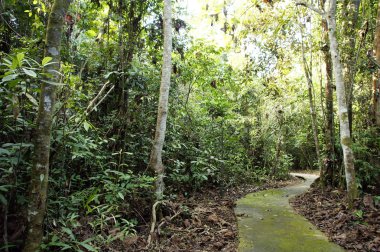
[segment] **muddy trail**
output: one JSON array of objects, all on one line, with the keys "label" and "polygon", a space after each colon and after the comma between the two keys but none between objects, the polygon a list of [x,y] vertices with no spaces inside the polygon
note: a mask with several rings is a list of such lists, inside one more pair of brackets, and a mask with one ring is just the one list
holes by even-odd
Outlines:
[{"label": "muddy trail", "polygon": [[328,241],[327,237],[303,217],[295,213],[289,203],[289,199],[306,191],[317,177],[316,175],[306,174],[298,174],[294,173],[291,175],[301,177],[305,179],[302,183],[297,184],[278,189],[273,189],[249,194],[243,198],[238,199],[235,210],[238,222],[239,243],[238,252],[245,252],[251,251],[255,252],[271,252],[280,251],[284,252],[325,251],[333,252],[344,251],[341,247]]}]

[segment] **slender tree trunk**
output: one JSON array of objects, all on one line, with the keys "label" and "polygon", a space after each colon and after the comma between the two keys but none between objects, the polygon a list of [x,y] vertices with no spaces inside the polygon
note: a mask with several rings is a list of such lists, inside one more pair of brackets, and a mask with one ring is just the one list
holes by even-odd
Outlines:
[{"label": "slender tree trunk", "polygon": [[360,0],[344,0],[342,9],[344,18],[343,26],[344,28],[342,33],[343,41],[343,45],[342,48],[346,49],[342,51],[343,75],[345,86],[346,84],[346,95],[348,110],[348,115],[350,131],[352,136],[352,132],[353,110],[352,112],[353,98],[354,74],[356,62],[354,48],[355,48],[357,35],[356,36],[357,29],[356,29],[358,18],[358,13],[360,4]]},{"label": "slender tree trunk", "polygon": [[275,177],[276,177],[279,169],[280,169],[281,165],[280,160],[282,148],[283,136],[282,127],[283,129],[283,113],[280,109],[278,112],[277,110],[278,125],[279,125],[278,129],[278,133],[276,147],[275,158],[275,162],[273,165],[272,172],[272,176]]},{"label": "slender tree trunk", "polygon": [[314,104],[313,93],[312,70],[312,66],[307,63],[305,52],[305,48],[303,38],[303,30],[301,26],[301,35],[302,55],[304,70],[307,82],[308,90],[309,106],[312,123],[313,136],[315,145],[315,147],[319,169],[322,170],[321,160],[320,155],[320,148],[318,136],[317,117],[315,108]]},{"label": "slender tree trunk", "polygon": [[[332,72],[332,65],[330,51],[328,33],[328,27],[326,19],[322,19],[322,35],[324,43],[324,47],[322,49],[323,56],[325,64],[326,76],[325,88],[326,106],[326,115],[325,136],[325,140],[327,156],[324,161],[323,168],[320,175],[321,179],[322,187],[329,185],[333,185],[334,181],[335,159],[335,150],[334,146],[335,140],[334,118],[333,103]],[[324,9],[324,0],[322,0],[320,5],[322,10]]]},{"label": "slender tree trunk", "polygon": [[[377,126],[380,127],[380,69],[376,67],[376,69],[374,73],[373,74],[373,105],[374,121]],[[374,42],[373,55],[375,60],[379,63],[380,63],[380,2],[379,0],[376,24],[376,25],[374,37]]]},{"label": "slender tree trunk", "polygon": [[151,153],[150,158],[149,166],[153,169],[157,177],[156,182],[156,187],[155,192],[157,201],[163,198],[164,187],[164,183],[163,179],[165,170],[162,161],[162,151],[165,139],[166,125],[167,118],[168,112],[168,101],[170,84],[171,72],[171,64],[172,42],[172,32],[171,9],[171,0],[164,0],[164,45],[163,60],[161,81],[157,120],[155,135],[154,141]]},{"label": "slender tree trunk", "polygon": [[331,0],[330,2],[329,11],[326,15],[326,19],[328,24],[329,31],[330,49],[333,68],[336,86],[336,92],[338,104],[338,110],[340,126],[340,138],[343,151],[344,162],[346,182],[348,199],[348,202],[351,208],[354,200],[358,196],[358,191],[356,183],[355,171],[354,166],[354,155],[351,146],[351,138],[349,124],[347,101],[346,97],[346,93],[343,76],[343,72],[336,36],[336,0]]},{"label": "slender tree trunk", "polygon": [[[46,210],[47,191],[49,171],[50,139],[51,126],[53,110],[55,103],[56,95],[55,93],[56,89],[54,85],[43,82],[41,86],[38,114],[36,124],[36,130],[34,152],[34,164],[31,173],[31,179],[29,187],[29,200],[27,217],[28,223],[27,236],[23,252],[34,252],[38,250],[43,236],[43,223]],[[60,51],[62,30],[64,22],[64,18],[70,4],[70,0],[55,0],[48,20],[45,50],[45,57],[51,57],[53,63],[45,67],[44,71],[52,77],[47,77],[48,82],[59,82],[60,77],[58,73],[60,65]]]}]

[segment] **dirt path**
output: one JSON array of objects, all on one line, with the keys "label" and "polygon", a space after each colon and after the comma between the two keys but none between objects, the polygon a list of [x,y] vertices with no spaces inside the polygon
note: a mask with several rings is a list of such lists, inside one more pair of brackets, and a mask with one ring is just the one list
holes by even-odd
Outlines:
[{"label": "dirt path", "polygon": [[288,252],[327,252],[344,251],[342,248],[335,244],[328,242],[327,238],[310,223],[304,218],[294,212],[288,202],[290,198],[307,190],[311,184],[318,176],[309,174],[298,174],[292,173],[293,176],[300,176],[306,179],[303,183],[279,189],[273,189],[251,194],[237,201],[235,212],[238,219],[239,241],[238,252],[246,252],[250,251],[257,252]]}]

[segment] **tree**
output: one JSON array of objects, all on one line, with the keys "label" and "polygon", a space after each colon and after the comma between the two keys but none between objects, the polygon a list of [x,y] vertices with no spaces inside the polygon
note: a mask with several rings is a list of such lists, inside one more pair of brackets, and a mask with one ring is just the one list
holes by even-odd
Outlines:
[{"label": "tree", "polygon": [[340,130],[340,140],[343,152],[343,159],[345,170],[345,174],[349,207],[352,207],[353,201],[358,195],[358,190],[356,182],[354,163],[354,154],[351,146],[352,144],[348,111],[348,107],[346,93],[346,87],[344,82],[342,65],[340,55],[336,34],[336,14],[337,4],[336,0],[330,0],[329,4],[329,8],[327,12],[309,4],[304,2],[298,2],[295,4],[305,6],[320,14],[327,21],[331,59],[332,59],[332,64],[336,87],[336,93],[338,105],[338,110]]},{"label": "tree", "polygon": [[354,155],[351,146],[352,142],[351,138],[349,122],[348,107],[342,67],[336,34],[336,9],[337,5],[336,0],[331,0],[330,3],[329,10],[325,16],[327,21],[329,33],[330,49],[331,56],[336,88],[336,93],[338,105],[338,109],[340,129],[340,141],[342,146],[347,190],[348,202],[352,208],[353,200],[358,196],[358,191],[356,183],[354,164]]},{"label": "tree", "polygon": [[[323,187],[329,184],[333,185],[334,178],[335,156],[335,150],[334,145],[335,139],[334,132],[335,134],[334,125],[333,96],[332,79],[333,79],[332,72],[332,66],[330,50],[329,44],[328,29],[327,21],[323,18],[321,22],[322,30],[322,37],[324,44],[322,48],[323,58],[325,65],[326,76],[325,85],[326,120],[325,131],[325,136],[326,152],[327,156],[325,160],[320,174],[322,186]],[[320,8],[324,11],[325,1],[320,1]]]},{"label": "tree", "polygon": [[60,69],[60,54],[61,38],[65,15],[70,4],[70,0],[55,0],[49,16],[46,35],[45,49],[44,53],[45,57],[51,57],[51,64],[46,65],[44,72],[47,80],[42,80],[40,95],[38,114],[36,122],[36,130],[34,150],[34,163],[32,168],[29,189],[29,201],[27,217],[28,221],[27,236],[23,252],[33,252],[37,251],[41,242],[43,235],[43,223],[46,209],[47,191],[49,175],[50,138],[53,111],[56,98],[56,87],[60,80],[59,67]]},{"label": "tree", "polygon": [[154,171],[157,177],[156,180],[156,185],[155,192],[157,201],[163,199],[164,185],[164,181],[163,181],[165,169],[162,160],[162,151],[165,139],[166,125],[167,118],[168,112],[168,101],[170,84],[172,59],[171,60],[172,46],[172,32],[171,9],[171,0],[164,0],[164,37],[163,60],[159,100],[158,107],[158,111],[155,135],[150,157],[149,165]]},{"label": "tree", "polygon": [[380,61],[380,2],[379,2],[377,15],[376,26],[375,30],[374,39],[373,54],[375,62],[377,62],[376,69],[376,70],[373,74],[373,107],[374,121],[377,126],[380,127],[380,73],[379,65]]},{"label": "tree", "polygon": [[312,69],[312,60],[311,58],[310,63],[307,62],[304,41],[303,26],[302,28],[302,24],[300,27],[301,35],[302,60],[304,69],[305,76],[307,81],[308,92],[309,104],[310,108],[311,120],[312,127],[315,146],[315,148],[319,169],[322,169],[321,161],[320,156],[320,149],[319,144],[318,133],[317,116],[314,101],[314,97]]},{"label": "tree", "polygon": [[356,64],[357,58],[356,60],[355,54],[356,38],[359,36],[356,36],[357,31],[358,15],[360,3],[360,0],[344,0],[343,2],[342,15],[343,19],[342,26],[345,27],[342,32],[341,60],[343,65],[343,75],[346,93],[346,97],[348,109],[348,117],[350,129],[350,133],[352,134],[352,127],[353,113],[352,109],[353,101],[353,89]]}]

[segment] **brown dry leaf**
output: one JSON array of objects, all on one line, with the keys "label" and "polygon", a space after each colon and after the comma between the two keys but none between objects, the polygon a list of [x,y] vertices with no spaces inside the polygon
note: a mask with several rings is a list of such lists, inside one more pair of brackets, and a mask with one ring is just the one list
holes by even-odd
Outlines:
[{"label": "brown dry leaf", "polygon": [[125,238],[123,242],[125,246],[129,247],[130,246],[135,244],[138,240],[138,236],[129,236]]},{"label": "brown dry leaf", "polygon": [[190,219],[185,219],[183,222],[184,226],[187,228],[191,226],[191,224],[189,220]]},{"label": "brown dry leaf", "polygon": [[214,213],[210,215],[209,215],[207,219],[207,221],[211,222],[216,224],[217,222],[218,224],[219,220],[218,216]]},{"label": "brown dry leaf", "polygon": [[227,229],[223,229],[219,232],[221,232],[224,237],[224,238],[228,239],[233,238],[235,237],[234,232],[230,231],[232,230]]},{"label": "brown dry leaf", "polygon": [[372,196],[367,194],[367,196],[366,194],[363,198],[363,202],[364,206],[368,207],[372,209],[375,209],[374,205],[374,201]]},{"label": "brown dry leaf", "polygon": [[108,231],[109,234],[114,236],[118,233],[120,232],[120,228],[115,228]]}]

